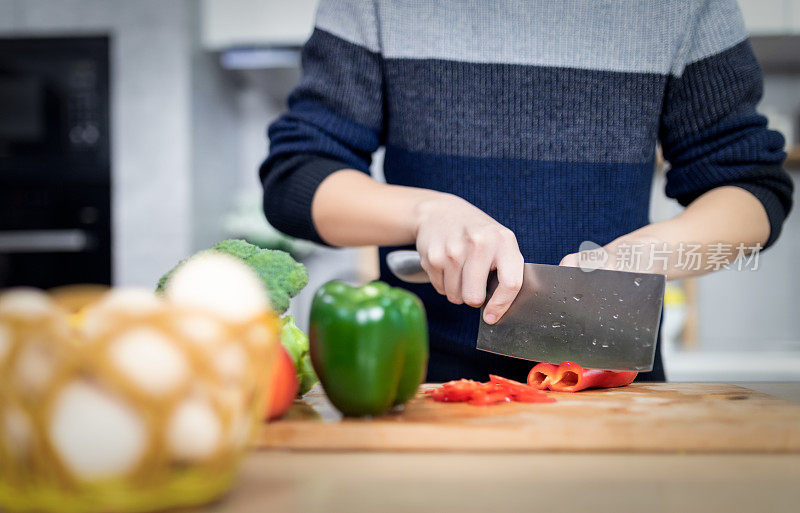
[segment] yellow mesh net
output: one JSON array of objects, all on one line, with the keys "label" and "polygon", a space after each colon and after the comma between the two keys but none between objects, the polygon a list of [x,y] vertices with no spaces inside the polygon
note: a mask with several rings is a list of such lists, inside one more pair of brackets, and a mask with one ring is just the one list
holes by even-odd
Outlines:
[{"label": "yellow mesh net", "polygon": [[81,301],[69,300],[69,295],[52,298],[38,291],[26,290],[0,294],[0,509],[15,511],[94,512],[99,511],[135,512],[206,503],[230,488],[238,462],[264,409],[278,337],[278,321],[270,312],[238,324],[209,313],[168,303],[154,296],[111,293],[81,309],[79,313],[70,313]]}]

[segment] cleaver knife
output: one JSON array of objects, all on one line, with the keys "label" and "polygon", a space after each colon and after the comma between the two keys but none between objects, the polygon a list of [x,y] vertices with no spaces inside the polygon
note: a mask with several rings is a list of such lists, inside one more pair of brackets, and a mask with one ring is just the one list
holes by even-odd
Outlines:
[{"label": "cleaver knife", "polygon": [[[665,288],[665,275],[617,271],[525,263],[522,289],[504,316],[494,325],[486,324],[481,316],[477,344],[477,349],[522,359],[558,364],[569,360],[588,368],[634,371],[652,371]],[[387,254],[387,266],[399,279],[412,283],[428,283],[429,279],[421,266],[419,254],[415,251],[399,250]],[[491,296],[497,285],[496,273],[490,273],[487,298]]]}]

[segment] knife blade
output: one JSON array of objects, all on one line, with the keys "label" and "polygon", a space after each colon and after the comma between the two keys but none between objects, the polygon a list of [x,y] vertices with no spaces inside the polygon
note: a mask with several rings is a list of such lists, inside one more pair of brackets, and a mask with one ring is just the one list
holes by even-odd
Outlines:
[{"label": "knife blade", "polygon": [[[481,317],[476,347],[480,350],[538,362],[559,363],[571,360],[585,367],[601,369],[647,371],[652,369],[663,301],[665,279],[664,275],[597,269],[588,272],[580,268],[526,263],[520,292],[504,316],[494,325],[486,324]],[[416,251],[401,250],[387,254],[387,265],[398,278],[416,283],[427,281]],[[487,290],[487,299],[497,286],[496,274],[491,274]]]}]

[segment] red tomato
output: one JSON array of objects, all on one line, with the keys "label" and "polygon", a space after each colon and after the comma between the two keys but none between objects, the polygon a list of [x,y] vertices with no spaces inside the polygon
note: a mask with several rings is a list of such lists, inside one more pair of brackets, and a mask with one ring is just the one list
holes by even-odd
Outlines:
[{"label": "red tomato", "polygon": [[293,403],[299,389],[299,382],[294,364],[290,356],[283,346],[280,345],[276,363],[275,363],[272,376],[272,384],[270,392],[270,402],[266,410],[265,419],[272,420],[279,418],[285,414]]}]

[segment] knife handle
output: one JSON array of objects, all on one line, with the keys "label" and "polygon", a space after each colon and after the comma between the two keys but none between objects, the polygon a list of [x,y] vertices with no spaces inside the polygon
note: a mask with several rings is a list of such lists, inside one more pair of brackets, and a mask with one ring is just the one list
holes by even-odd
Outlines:
[{"label": "knife handle", "polygon": [[410,283],[430,283],[430,278],[422,267],[420,254],[414,250],[396,250],[387,254],[386,259],[387,266],[394,275],[401,280]]}]

